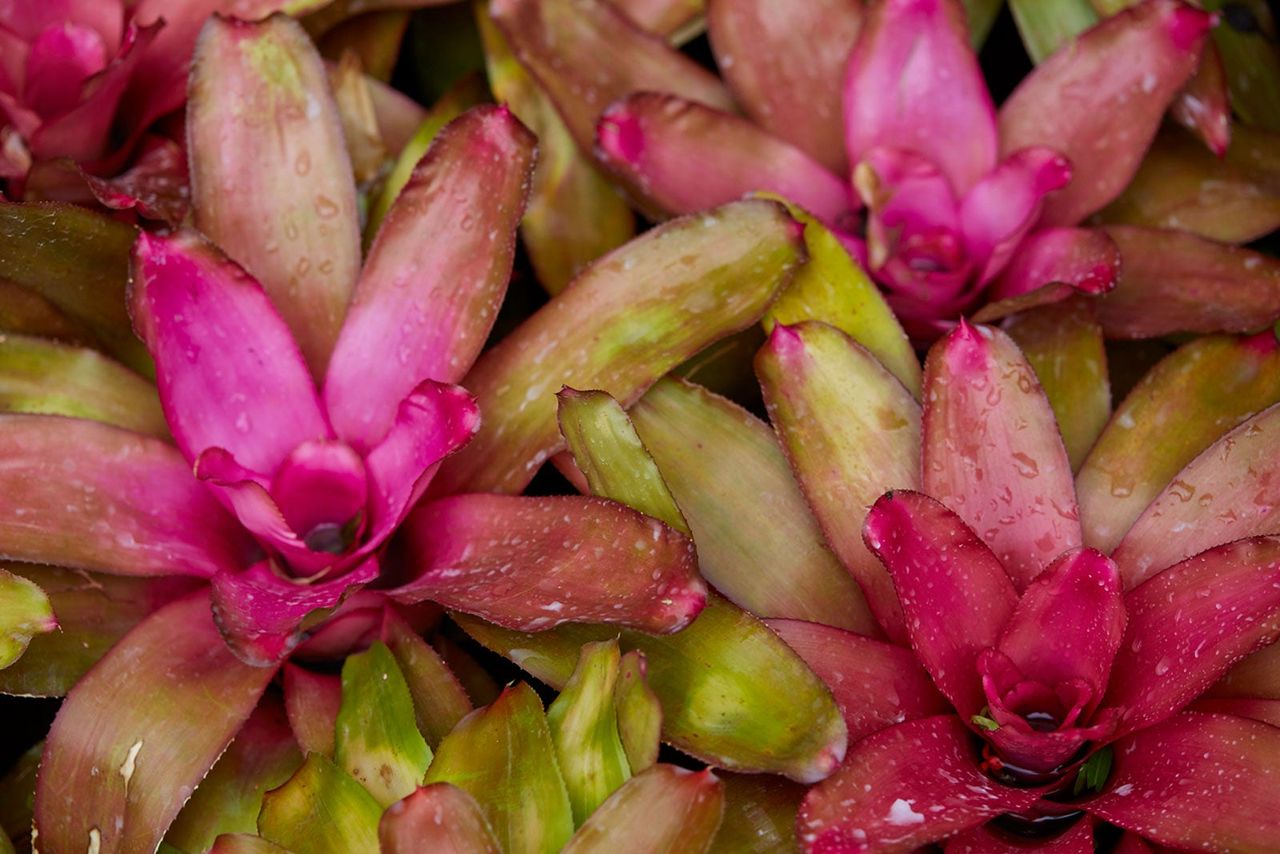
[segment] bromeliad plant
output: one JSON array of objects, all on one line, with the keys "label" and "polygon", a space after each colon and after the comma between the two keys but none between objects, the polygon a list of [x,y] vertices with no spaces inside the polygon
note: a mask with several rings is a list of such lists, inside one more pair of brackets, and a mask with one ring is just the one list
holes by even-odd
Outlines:
[{"label": "bromeliad plant", "polygon": [[[654,633],[679,629],[700,612],[706,595],[688,538],[651,518],[603,499],[476,494],[520,492],[559,441],[552,392],[563,384],[602,385],[628,400],[711,341],[757,320],[802,256],[796,224],[773,202],[747,202],[659,229],[602,262],[476,362],[505,290],[533,145],[528,133],[501,107],[473,110],[442,132],[385,219],[362,270],[351,173],[318,56],[296,23],[279,16],[257,24],[213,19],[197,46],[188,116],[196,223],[200,231],[138,237],[130,303],[136,328],[153,356],[164,420],[148,436],[104,422],[145,420],[125,400],[148,400],[134,380],[84,388],[69,402],[53,391],[69,378],[54,371],[16,408],[57,414],[1,415],[0,550],[7,558],[74,569],[110,596],[114,583],[93,581],[103,573],[149,579],[138,623],[71,690],[49,734],[37,785],[35,824],[43,849],[133,850],[152,847],[261,699],[288,655],[340,653],[382,621],[388,603],[434,601],[513,628],[540,630],[571,620],[615,623]],[[844,726],[811,674],[774,639],[751,647],[814,700],[801,716],[751,699],[731,714],[751,716],[767,705],[778,730],[754,748],[751,767],[781,769],[811,781],[830,772],[843,753]],[[77,360],[57,345],[22,338],[5,344],[63,367]],[[18,667],[74,679],[36,639]],[[15,573],[57,579],[57,571],[12,564]],[[463,377],[476,398],[452,384]]]},{"label": "bromeliad plant", "polygon": [[[1280,541],[1274,516],[1280,350],[1271,332],[1242,340],[1206,339],[1177,352],[1131,395],[1107,426],[1076,479],[1034,372],[1011,339],[995,329],[962,324],[929,352],[920,404],[866,351],[827,325],[777,327],[756,363],[771,414],[813,510],[846,567],[858,579],[875,622],[871,637],[799,620],[771,623],[828,682],[845,712],[854,742],[840,772],[811,791],[802,807],[797,830],[809,851],[906,850],[945,839],[949,850],[1003,850],[1019,838],[1052,839],[1056,850],[1092,852],[1094,824],[1105,821],[1165,846],[1262,851],[1277,837],[1279,745],[1272,645],[1280,635]],[[1239,383],[1249,400],[1185,406],[1224,374]],[[850,509],[875,501],[863,525]]]},{"label": "bromeliad plant", "polygon": [[[988,319],[1081,292],[1098,295],[1120,286],[1102,305],[1108,334],[1136,338],[1176,331],[1248,331],[1270,320],[1278,311],[1273,261],[1245,268],[1237,251],[1183,233],[1128,227],[1101,229],[1079,225],[1118,196],[1134,176],[1165,115],[1196,71],[1212,18],[1180,0],[1147,0],[1105,20],[1044,60],[996,111],[970,45],[964,11],[958,0],[809,1],[780,16],[767,3],[711,2],[707,24],[724,83],[631,23],[607,2],[570,3],[565,0],[494,0],[492,13],[513,51],[555,105],[581,150],[591,152],[652,214],[694,212],[760,190],[784,195],[824,221],[868,270],[914,339],[931,340],[966,314]],[[1212,317],[1187,306],[1211,289],[1224,314]],[[1226,102],[1208,99],[1216,127],[1227,122]]]}]

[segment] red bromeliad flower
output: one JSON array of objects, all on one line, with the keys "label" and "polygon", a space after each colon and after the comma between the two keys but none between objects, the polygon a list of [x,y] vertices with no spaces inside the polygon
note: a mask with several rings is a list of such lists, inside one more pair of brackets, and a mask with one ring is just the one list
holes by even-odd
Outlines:
[{"label": "red bromeliad flower", "polygon": [[[1108,300],[1107,332],[1118,337],[1141,337],[1167,330],[1243,331],[1263,324],[1235,325],[1171,308],[1170,291],[1200,287],[1200,260],[1215,249],[1222,258],[1212,279],[1216,302],[1235,306],[1252,298],[1224,283],[1248,277],[1253,296],[1272,289],[1232,259],[1230,250],[1178,232],[1080,227],[1080,223],[1115,199],[1131,181],[1168,111],[1196,72],[1212,17],[1180,0],[1147,0],[1105,20],[1042,62],[996,110],[970,46],[963,8],[957,0],[826,0],[793,4],[781,15],[770,2],[711,2],[707,28],[724,83],[602,1],[500,0],[491,11],[516,56],[542,87],[574,137],[654,215],[693,212],[757,191],[775,192],[806,208],[836,232],[883,290],[912,337],[928,341],[993,300],[983,320],[1079,292],[1106,293],[1121,278],[1124,300]],[[1172,285],[1171,252],[1194,280]],[[1137,294],[1163,290],[1159,310]],[[1228,115],[1217,100],[1212,126],[1220,129]]]},{"label": "red bromeliad flower", "polygon": [[[1113,421],[1073,486],[1070,463],[1032,369],[1003,332],[963,324],[934,346],[927,363],[922,407],[865,351],[825,324],[777,327],[757,363],[772,417],[831,546],[861,585],[881,639],[793,619],[771,623],[828,683],[846,715],[852,744],[842,769],[808,793],[797,828],[809,851],[905,851],[945,839],[946,851],[1012,851],[1036,838],[1056,851],[1093,852],[1093,826],[1100,819],[1163,845],[1220,850],[1265,850],[1280,836],[1280,735],[1271,647],[1220,684],[1232,667],[1280,638],[1280,538],[1274,517],[1277,408],[1221,418],[1199,446],[1128,449],[1129,460],[1115,453],[1129,431],[1151,438],[1165,425],[1134,420],[1166,404],[1141,386]],[[1277,343],[1270,333],[1235,343],[1213,342],[1167,370],[1185,390],[1197,388],[1188,365],[1201,358],[1214,364],[1204,379],[1220,382],[1228,350],[1242,377],[1275,371]],[[1127,503],[1142,466],[1171,475],[1143,512]],[[861,537],[848,509],[897,484],[870,508]],[[1169,471],[1166,458],[1184,453],[1191,462]],[[1187,425],[1182,441],[1209,428]],[[1191,393],[1166,384],[1170,396]]]}]

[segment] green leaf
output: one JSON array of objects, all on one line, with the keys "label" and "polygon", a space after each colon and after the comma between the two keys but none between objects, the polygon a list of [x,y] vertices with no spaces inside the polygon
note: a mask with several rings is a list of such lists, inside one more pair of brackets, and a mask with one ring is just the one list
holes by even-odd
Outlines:
[{"label": "green leaf", "polygon": [[365,787],[384,808],[406,796],[418,787],[431,761],[432,752],[417,728],[413,702],[409,689],[392,653],[383,642],[375,642],[368,650],[348,657],[342,668],[342,699],[335,731],[335,762]]},{"label": "green leaf", "polygon": [[35,790],[35,782],[44,746],[44,742],[39,742],[22,754],[0,778],[0,835],[22,842],[28,840],[31,832]]},{"label": "green leaf", "polygon": [[133,330],[126,308],[125,292],[129,278],[129,255],[136,233],[134,228],[76,205],[52,203],[12,204],[0,201],[0,243],[5,249],[0,255],[0,278],[34,292],[71,320],[87,327],[113,357],[146,377],[154,377],[154,364]]},{"label": "green leaf", "polygon": [[61,344],[40,338],[9,334],[0,337],[0,411],[55,414],[101,421],[166,439],[169,434],[155,387],[140,376],[93,350]]},{"label": "green leaf", "polygon": [[8,667],[22,656],[33,636],[55,630],[58,625],[49,599],[39,586],[27,579],[0,568],[0,668]]},{"label": "green leaf", "polygon": [[875,284],[829,229],[802,209],[788,205],[791,215],[804,224],[804,239],[809,258],[767,313],[764,322],[767,332],[777,323],[789,325],[808,320],[819,320],[840,329],[869,351],[918,398],[920,394],[922,375],[920,362],[904,331]]},{"label": "green leaf", "polygon": [[558,394],[560,430],[566,441],[575,463],[586,479],[592,494],[619,500],[687,535],[691,532],[663,478],[636,431],[629,416],[613,397],[603,391],[581,391],[565,388]]},{"label": "green leaf", "polygon": [[633,402],[660,377],[708,345],[755,322],[798,267],[803,253],[793,221],[780,205],[760,200],[731,203],[701,215],[678,218],[651,230],[591,265],[564,291],[481,357],[462,384],[475,395],[484,418],[475,439],[445,462],[431,488],[441,494],[468,491],[519,492],[549,455],[563,446],[557,429],[555,392],[563,386],[603,389],[625,403]]},{"label": "green leaf", "polygon": [[1100,792],[1104,786],[1110,774],[1113,763],[1113,750],[1109,745],[1092,754],[1078,770],[1073,789],[1073,794],[1078,795],[1087,790],[1091,792]]},{"label": "green leaf", "polygon": [[289,726],[282,703],[269,695],[259,705],[231,744],[198,787],[167,832],[165,842],[181,852],[206,852],[221,835],[236,833],[255,833],[264,793],[283,784],[300,766],[302,757]]},{"label": "green leaf", "polygon": [[250,834],[237,833],[235,834],[225,834],[217,838],[209,850],[209,854],[291,854],[287,850],[259,836]]},{"label": "green leaf", "polygon": [[1043,306],[1013,315],[1004,323],[1004,329],[1020,347],[1035,372],[1053,410],[1074,471],[1078,470],[1104,428],[1110,416],[1111,392],[1102,330],[1091,297],[1077,295],[1059,303]]},{"label": "green leaf", "polygon": [[622,656],[614,697],[619,734],[632,773],[637,774],[656,763],[659,751],[663,713],[659,699],[649,686],[646,678],[647,662],[642,651],[632,650]]},{"label": "green leaf", "polygon": [[798,854],[800,849],[795,830],[798,809],[807,789],[793,782],[775,776],[727,774],[722,776],[725,793],[725,814],[711,850],[716,854]]},{"label": "green leaf", "polygon": [[1009,0],[1014,19],[1028,53],[1037,65],[1064,44],[1098,22],[1098,17],[1088,0]]},{"label": "green leaf", "polygon": [[324,756],[311,753],[294,775],[283,786],[266,793],[258,823],[260,836],[297,854],[350,854],[354,852],[373,852],[378,850],[378,825],[383,809],[374,797],[357,781]]},{"label": "green leaf", "polygon": [[1000,728],[1000,724],[992,718],[980,714],[976,714],[971,717],[970,721],[976,726],[988,731],[995,731]]},{"label": "green leaf", "polygon": [[573,811],[575,824],[581,825],[594,810],[632,776],[625,749],[620,739],[614,697],[621,655],[616,641],[583,644],[577,667],[555,701],[548,708],[546,716]]},{"label": "green leaf", "polygon": [[559,851],[573,833],[573,813],[564,783],[558,771],[551,735],[539,698],[528,685],[522,683],[506,689],[492,705],[472,712],[442,741],[427,775],[426,783],[448,782],[468,792],[480,805],[501,846],[509,854],[539,854]]},{"label": "green leaf", "polygon": [[484,101],[485,94],[482,81],[474,77],[466,77],[448,91],[434,104],[401,152],[386,179],[376,201],[372,204],[364,234],[365,246],[371,243],[392,204],[408,182],[415,167],[424,155],[437,134],[442,128],[468,108]]},{"label": "green leaf", "polygon": [[391,607],[384,612],[382,639],[394,656],[407,684],[412,700],[418,728],[430,746],[436,745],[473,707],[462,685],[439,654]]}]

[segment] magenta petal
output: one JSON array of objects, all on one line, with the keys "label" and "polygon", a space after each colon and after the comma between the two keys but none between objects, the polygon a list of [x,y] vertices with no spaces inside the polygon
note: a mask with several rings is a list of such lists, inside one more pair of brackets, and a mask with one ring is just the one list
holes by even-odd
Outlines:
[{"label": "magenta petal", "polygon": [[1280,837],[1280,728],[1255,721],[1215,714],[1186,713],[1115,743],[1113,771],[1105,792],[1084,806],[1090,813],[1155,841],[1181,850],[1272,851]]},{"label": "magenta petal", "polygon": [[1158,574],[1125,595],[1129,626],[1113,667],[1111,685],[1103,705],[1118,707],[1123,713],[1122,732],[1132,731],[1166,719],[1212,685],[1237,662],[1280,638],[1280,537],[1261,537],[1232,543],[1202,553]]},{"label": "magenta petal", "polygon": [[1121,270],[1121,255],[1115,243],[1102,229],[1068,228],[1051,228],[1035,230],[1019,244],[1004,268],[987,291],[991,300],[1009,299],[1031,293],[1050,283],[1065,283],[1086,294],[1103,293],[1113,288]]},{"label": "magenta petal", "polygon": [[308,549],[301,536],[289,525],[268,490],[263,476],[244,467],[224,448],[209,448],[197,458],[194,468],[195,477],[208,483],[214,492],[235,514],[243,527],[254,535],[259,542],[281,557],[300,575],[310,576],[336,563],[336,555],[326,552],[314,552]]},{"label": "magenta petal", "polygon": [[528,631],[547,629],[568,621],[618,623],[654,633],[672,632],[688,624],[705,605],[706,587],[698,575],[691,541],[656,520],[615,502],[580,496],[526,497],[475,494],[454,496],[420,506],[405,523],[407,553],[416,578],[390,593],[401,601],[414,602],[430,599],[505,627]]},{"label": "magenta petal", "polygon": [[871,639],[842,629],[804,621],[775,619],[766,621],[769,627],[783,639],[828,686],[846,722],[851,744],[894,724],[951,711],[950,706],[937,690],[910,650],[893,644]]},{"label": "magenta petal", "polygon": [[307,440],[327,438],[330,434],[309,374],[291,334],[260,287],[244,271],[192,232],[163,237],[141,233],[134,249],[134,279],[131,296],[134,324],[155,359],[162,403],[174,438],[188,460],[194,461],[207,447],[227,448],[246,467],[269,476],[292,449]]},{"label": "magenta petal", "polygon": [[600,118],[596,133],[596,154],[606,167],[625,180],[634,196],[668,214],[692,213],[741,199],[758,190],[778,194],[827,222],[838,222],[852,211],[852,194],[846,182],[823,167],[803,151],[732,114],[668,94],[644,92],[631,95],[609,106]]},{"label": "magenta petal", "polygon": [[1013,341],[1002,331],[963,323],[932,349],[926,363],[924,389],[923,448],[923,490],[957,512],[998,556],[1020,591],[1063,552],[1081,546],[1082,539],[1071,468],[1053,413],[1028,362]]},{"label": "magenta petal", "polygon": [[844,98],[846,142],[851,164],[858,164],[872,147],[885,146],[912,150],[940,165],[957,193],[963,194],[995,165],[997,149],[995,114],[987,87],[969,43],[964,9],[954,0],[888,0],[868,6],[863,27],[848,64]]},{"label": "magenta petal", "polygon": [[930,717],[891,727],[853,746],[840,770],[810,791],[801,806],[796,828],[807,850],[827,854],[846,852],[907,852],[978,825],[1000,813],[1027,809],[1041,797],[1037,790],[1002,786],[980,771],[969,731],[954,715]]},{"label": "magenta petal", "polygon": [[380,444],[365,458],[371,481],[371,518],[369,522],[371,541],[376,545],[400,523],[425,490],[440,461],[467,443],[479,428],[480,415],[472,396],[460,387],[425,380],[402,401],[390,430]]},{"label": "magenta petal", "polygon": [[1000,639],[998,648],[1023,671],[1048,686],[1082,679],[1091,687],[1094,698],[1090,711],[1105,690],[1112,661],[1123,637],[1126,621],[1118,569],[1109,558],[1090,548],[1063,555],[1026,589]]},{"label": "magenta petal", "polygon": [[863,530],[867,545],[882,561],[893,578],[915,653],[941,691],[967,719],[986,703],[975,667],[976,660],[981,651],[994,646],[1015,609],[1018,596],[1003,566],[963,520],[934,499],[913,491],[894,491],[878,500],[869,513]]},{"label": "magenta petal", "polygon": [[339,528],[349,524],[363,513],[368,502],[368,486],[364,463],[350,447],[339,441],[324,440],[303,443],[295,448],[276,470],[269,492],[291,530],[304,537],[319,526],[333,525]]},{"label": "magenta petal", "polygon": [[106,46],[97,30],[68,21],[60,26],[50,26],[31,42],[26,64],[23,91],[23,101],[26,106],[42,116],[53,117],[74,107],[80,100],[82,88],[90,76],[102,70],[107,63]]},{"label": "magenta petal", "polygon": [[1237,716],[1260,721],[1280,728],[1280,700],[1239,698],[1229,699],[1201,698],[1187,707],[1187,711],[1194,711]]},{"label": "magenta petal", "polygon": [[107,153],[112,125],[117,116],[117,109],[126,86],[134,73],[139,60],[157,34],[159,26],[139,27],[131,25],[125,34],[118,53],[104,68],[85,84],[84,96],[77,105],[41,126],[29,140],[30,149],[38,158],[69,157],[79,161],[93,160]]},{"label": "magenta petal", "polygon": [[208,490],[194,479],[181,455],[165,442],[94,421],[53,416],[8,414],[0,416],[0,555],[7,558],[129,575],[212,575],[221,570],[238,568],[254,546],[233,519],[214,501]]},{"label": "magenta petal", "polygon": [[238,658],[253,666],[266,666],[284,658],[302,639],[300,624],[311,611],[336,607],[352,587],[367,584],[377,578],[379,567],[377,559],[369,559],[353,570],[335,579],[312,584],[307,584],[280,576],[267,560],[239,573],[222,572],[212,580],[212,607],[215,622],[226,641]]},{"label": "magenta petal", "polygon": [[1160,125],[1167,107],[1194,72],[1211,18],[1180,0],[1148,0],[1110,17],[1041,63],[1000,107],[999,128],[1002,153],[1037,145],[1051,146],[1061,151],[1072,163],[1077,178],[1047,201],[1040,221],[1047,225],[1073,225],[1105,206],[1128,184]]},{"label": "magenta petal", "polygon": [[354,298],[335,347],[324,388],[325,400],[338,433],[362,453],[382,440],[397,417],[397,406],[425,379],[454,383],[467,373],[489,333],[510,276],[516,228],[523,213],[534,144],[532,136],[506,108],[485,107],[471,110],[444,128],[418,165],[382,224],[356,288]]},{"label": "magenta petal", "polygon": [[1005,266],[1023,238],[1039,217],[1043,196],[1064,186],[1071,180],[1071,166],[1062,155],[1050,148],[1034,147],[1014,152],[971,188],[960,202],[960,220],[970,257],[982,282],[988,281]]}]

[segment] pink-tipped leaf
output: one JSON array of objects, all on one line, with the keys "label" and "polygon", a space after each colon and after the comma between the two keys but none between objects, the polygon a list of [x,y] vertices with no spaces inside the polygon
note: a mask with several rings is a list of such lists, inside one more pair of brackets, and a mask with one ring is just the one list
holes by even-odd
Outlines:
[{"label": "pink-tipped leaf", "polygon": [[261,281],[299,343],[314,376],[323,377],[361,264],[354,180],[337,113],[319,55],[299,24],[279,14],[257,24],[214,16],[203,27],[192,62],[188,115],[192,194],[196,226]]},{"label": "pink-tipped leaf", "polygon": [[381,851],[387,854],[416,854],[425,850],[442,854],[501,854],[501,849],[494,837],[488,821],[473,797],[461,788],[442,782],[422,787],[388,807],[381,819],[378,832]]},{"label": "pink-tipped leaf", "polygon": [[825,221],[838,222],[849,216],[854,205],[849,185],[796,147],[763,131],[741,117],[666,93],[640,92],[613,103],[604,111],[596,128],[596,155],[606,168],[622,179],[633,195],[661,213],[673,214],[692,213],[733,201],[761,191],[780,195]]},{"label": "pink-tipped leaf", "polygon": [[1212,18],[1180,0],[1149,0],[1105,20],[1037,67],[1001,106],[999,117],[1000,150],[1005,154],[1028,146],[1045,145],[1058,149],[1071,162],[1075,178],[1068,186],[1047,200],[1040,221],[1046,225],[1074,225],[1115,198],[1129,181],[1159,127],[1167,107],[1193,74]]},{"label": "pink-tipped leaf", "polygon": [[407,554],[416,577],[392,593],[400,601],[432,600],[510,628],[529,630],[547,629],[567,621],[616,623],[659,634],[682,628],[700,612],[706,600],[706,587],[698,577],[691,541],[658,521],[618,504],[594,498],[568,497],[518,497],[480,494],[455,496],[423,505],[407,521]]},{"label": "pink-tipped leaf", "polygon": [[504,295],[514,252],[515,230],[523,211],[534,149],[534,138],[505,108],[485,107],[470,111],[443,129],[394,203],[375,240],[336,347],[323,394],[339,435],[361,448],[374,445],[390,429],[401,401],[424,379],[455,383],[466,373],[487,336]]},{"label": "pink-tipped leaf", "polygon": [[923,490],[956,512],[998,556],[1018,589],[1024,589],[1045,567],[1062,553],[1082,544],[1070,464],[1052,411],[1029,364],[1010,338],[1002,331],[963,323],[933,348],[926,363],[923,462]]},{"label": "pink-tipped leaf", "polygon": [[837,175],[849,173],[841,125],[842,87],[846,64],[858,34],[864,13],[861,4],[838,0],[821,0],[784,8],[769,0],[712,0],[706,4],[708,36],[722,75],[747,114],[764,130],[800,148]]}]

